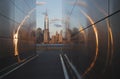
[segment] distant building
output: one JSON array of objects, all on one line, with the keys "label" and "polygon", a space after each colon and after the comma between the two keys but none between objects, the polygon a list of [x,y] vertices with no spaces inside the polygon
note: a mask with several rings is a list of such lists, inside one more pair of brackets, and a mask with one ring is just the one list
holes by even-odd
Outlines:
[{"label": "distant building", "polygon": [[51,39],[50,39],[49,26],[49,20],[48,15],[46,10],[44,21],[44,27],[43,36],[43,40],[44,44],[50,44],[48,43],[53,44],[59,44],[63,43],[63,39],[62,32],[61,30],[60,35],[56,30],[56,35],[53,35]]},{"label": "distant building", "polygon": [[70,23],[69,22],[70,18],[68,17],[67,16],[65,24],[66,26],[66,43],[70,43],[71,41],[71,31],[69,27],[70,25],[69,26]]},{"label": "distant building", "polygon": [[66,43],[70,43],[71,41],[71,31],[68,27],[66,30]]},{"label": "distant building", "polygon": [[41,28],[38,28],[36,32],[36,43],[42,43],[43,41],[43,32]]},{"label": "distant building", "polygon": [[55,44],[56,42],[56,37],[57,36],[53,35],[50,42],[51,44]]},{"label": "distant building", "polygon": [[50,41],[51,44],[62,44],[63,42],[62,30],[60,33],[60,35],[56,30],[56,35],[53,35]]},{"label": "distant building", "polygon": [[56,32],[56,43],[58,43],[59,39],[59,35],[57,31]]},{"label": "distant building", "polygon": [[49,20],[48,15],[46,10],[44,21],[44,43],[47,44],[49,43],[50,36],[49,35]]},{"label": "distant building", "polygon": [[59,35],[59,39],[58,43],[61,43],[59,44],[63,43],[63,39],[62,30],[61,30]]}]

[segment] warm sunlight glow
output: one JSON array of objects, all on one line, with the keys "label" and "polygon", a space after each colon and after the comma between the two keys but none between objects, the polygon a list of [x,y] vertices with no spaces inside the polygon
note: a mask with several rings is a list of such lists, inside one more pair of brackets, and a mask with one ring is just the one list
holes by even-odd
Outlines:
[{"label": "warm sunlight glow", "polygon": [[17,56],[19,55],[18,48],[18,44],[19,38],[18,40],[19,35],[19,31],[22,26],[30,16],[35,9],[36,8],[33,9],[29,12],[27,16],[25,16],[25,17],[20,24],[17,29],[16,33],[13,34],[13,38],[14,48],[14,55]]},{"label": "warm sunlight glow", "polygon": [[18,54],[17,44],[18,42],[18,34],[16,34],[18,33],[14,34],[14,39],[13,39],[15,47],[15,50],[14,55],[17,56]]},{"label": "warm sunlight glow", "polygon": [[[93,60],[90,65],[83,74],[83,76],[90,71],[93,67],[97,59],[98,55],[98,34],[97,29],[95,25],[92,25],[95,35],[96,41],[96,49],[95,56]],[[91,17],[86,14],[86,13],[81,10],[81,11],[88,19],[91,23],[92,24],[94,24],[94,22],[91,18]]]},{"label": "warm sunlight glow", "polygon": [[[108,62],[108,60],[110,65],[112,62],[113,50],[113,34],[110,26],[109,21],[110,20],[106,19],[108,30],[108,49],[107,60],[106,64]],[[110,52],[111,52],[111,56],[110,56]],[[109,60],[109,56],[110,58],[110,62]]]},{"label": "warm sunlight glow", "polygon": [[[111,27],[109,23],[109,19],[107,17],[106,21],[108,30],[108,50],[106,64],[110,63],[109,64],[112,62],[113,50],[113,43],[114,45],[113,39],[113,35]],[[100,6],[98,6],[95,2],[95,4],[99,10],[100,11],[106,16],[108,16],[107,12],[100,8]]]}]

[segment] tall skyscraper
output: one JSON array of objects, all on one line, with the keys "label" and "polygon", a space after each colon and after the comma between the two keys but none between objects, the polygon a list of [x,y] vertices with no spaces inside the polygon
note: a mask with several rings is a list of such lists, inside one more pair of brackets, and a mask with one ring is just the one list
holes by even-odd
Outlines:
[{"label": "tall skyscraper", "polygon": [[67,16],[65,26],[66,24],[66,42],[69,43],[71,42],[71,34],[69,26],[71,25],[69,25],[70,23],[70,18],[71,17]]},{"label": "tall skyscraper", "polygon": [[44,43],[49,43],[50,36],[49,35],[49,20],[47,12],[47,9],[46,11],[44,21]]},{"label": "tall skyscraper", "polygon": [[62,43],[63,43],[63,40],[62,31],[61,29],[59,36],[59,41],[57,42]]}]

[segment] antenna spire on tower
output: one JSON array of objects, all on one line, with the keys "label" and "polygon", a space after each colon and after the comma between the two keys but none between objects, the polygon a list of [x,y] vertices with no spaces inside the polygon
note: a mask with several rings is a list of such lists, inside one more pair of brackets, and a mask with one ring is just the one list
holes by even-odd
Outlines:
[{"label": "antenna spire on tower", "polygon": [[45,12],[46,16],[48,16],[47,9],[46,7],[46,14]]}]

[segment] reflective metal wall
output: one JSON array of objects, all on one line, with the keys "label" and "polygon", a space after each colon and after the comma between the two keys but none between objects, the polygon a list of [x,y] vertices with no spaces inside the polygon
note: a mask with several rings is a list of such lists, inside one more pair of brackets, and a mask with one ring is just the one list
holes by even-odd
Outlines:
[{"label": "reflective metal wall", "polygon": [[66,54],[74,65],[83,79],[116,79],[120,78],[120,74],[119,76],[120,70],[120,48],[119,50],[120,44],[120,20],[120,4],[119,6],[120,1],[118,0],[67,0],[63,1],[64,6],[63,9],[63,14],[65,17],[64,19],[66,20],[65,25],[72,31],[68,32],[71,34],[71,41],[69,44],[70,48],[68,50],[64,51],[64,54]]},{"label": "reflective metal wall", "polygon": [[25,16],[29,15],[29,13],[34,7],[35,9],[35,0],[28,0],[30,1],[26,0],[1,0],[0,3],[0,70],[18,61],[17,56],[15,56],[15,50],[14,39],[17,39],[13,37],[19,27],[21,23],[21,26],[18,32],[19,36],[18,34],[18,38],[17,51],[18,51],[20,60],[22,60],[26,58],[31,56],[31,55],[35,54],[35,30],[36,24],[35,11],[31,13],[29,17],[26,20],[25,18],[25,23],[24,21],[22,25],[21,22],[24,20]]}]

